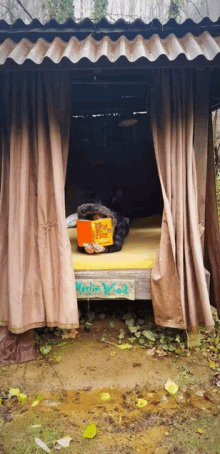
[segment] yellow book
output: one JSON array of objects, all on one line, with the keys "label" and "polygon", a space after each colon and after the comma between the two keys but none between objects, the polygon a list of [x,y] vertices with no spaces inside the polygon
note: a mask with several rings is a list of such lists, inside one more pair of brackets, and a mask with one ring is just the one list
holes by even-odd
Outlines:
[{"label": "yellow book", "polygon": [[101,246],[108,246],[113,244],[113,237],[112,218],[104,218],[106,219],[92,220],[93,221],[85,220],[77,220],[77,226],[78,246],[84,246],[87,244],[91,244],[95,243]]}]

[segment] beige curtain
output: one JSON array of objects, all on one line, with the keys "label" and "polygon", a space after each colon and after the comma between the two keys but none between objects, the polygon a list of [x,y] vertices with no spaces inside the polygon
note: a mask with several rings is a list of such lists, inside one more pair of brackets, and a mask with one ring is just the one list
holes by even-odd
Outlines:
[{"label": "beige curtain", "polygon": [[64,190],[69,138],[71,87],[68,73],[36,72],[7,73],[3,79],[2,91],[4,100],[5,122],[1,130],[1,187],[0,210],[0,276],[1,280],[0,293],[1,304],[0,309],[0,326],[7,327],[11,333],[22,333],[35,327],[45,326],[67,328],[78,327],[78,312],[70,245],[65,222],[65,209]]},{"label": "beige curtain", "polygon": [[211,112],[210,111],[209,122],[208,147],[207,166],[206,196],[206,200],[205,239],[205,255],[204,259],[206,268],[210,273],[210,300],[212,304],[216,306],[219,318],[220,318],[220,235],[218,222],[217,205],[215,178],[214,153],[213,143],[212,120]]},{"label": "beige curtain", "polygon": [[[205,277],[205,272],[203,256],[203,240],[204,226],[201,221],[200,216],[204,210],[200,210],[201,196],[198,203],[197,170],[196,162],[198,153],[194,148],[194,139],[195,125],[201,112],[195,108],[195,89],[196,83],[194,70],[163,69],[154,71],[152,79],[151,96],[151,111],[153,138],[158,169],[164,203],[160,248],[152,273],[151,284],[155,320],[158,325],[180,328],[196,329],[199,324],[213,325],[210,302]],[[202,105],[207,107],[208,99],[208,91],[204,88],[199,95],[203,97]],[[203,140],[207,142],[208,128],[203,129]],[[201,189],[203,191],[206,180],[205,175]]]}]

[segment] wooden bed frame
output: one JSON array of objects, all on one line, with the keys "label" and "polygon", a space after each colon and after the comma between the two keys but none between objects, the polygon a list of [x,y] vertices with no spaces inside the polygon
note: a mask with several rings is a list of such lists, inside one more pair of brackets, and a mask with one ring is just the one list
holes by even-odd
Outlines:
[{"label": "wooden bed frame", "polygon": [[[119,280],[134,280],[135,290],[135,300],[151,300],[151,287],[150,283],[151,277],[151,269],[136,269],[132,270],[101,270],[79,271],[75,271],[75,276],[76,280],[87,279],[91,281],[99,279],[106,280],[106,279]],[[207,287],[209,292],[210,284],[210,273],[205,269]],[[98,299],[95,297],[91,296],[89,299]],[[89,298],[81,298],[83,299],[87,299]]]}]

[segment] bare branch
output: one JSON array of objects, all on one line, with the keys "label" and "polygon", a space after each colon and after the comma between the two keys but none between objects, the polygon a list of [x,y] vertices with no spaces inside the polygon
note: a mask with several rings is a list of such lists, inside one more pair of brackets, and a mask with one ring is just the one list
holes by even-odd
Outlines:
[{"label": "bare branch", "polygon": [[8,14],[12,16],[14,19],[15,17],[15,16],[12,12],[12,10],[17,6],[15,5],[11,7],[6,7],[4,4],[0,3],[0,5],[7,9],[7,11],[5,13],[1,15],[1,19],[2,18]]},{"label": "bare branch", "polygon": [[209,13],[208,0],[206,0],[207,14],[208,18],[209,17]]},{"label": "bare branch", "polygon": [[199,10],[192,0],[184,0],[188,3],[190,3],[194,6],[201,18],[203,18]]},{"label": "bare branch", "polygon": [[0,3],[1,7],[2,6],[10,12],[12,10],[4,5],[5,4]]},{"label": "bare branch", "polygon": [[16,1],[25,12],[30,18],[32,21],[33,19],[33,17],[31,15],[26,9],[23,5],[20,0],[16,0]]}]

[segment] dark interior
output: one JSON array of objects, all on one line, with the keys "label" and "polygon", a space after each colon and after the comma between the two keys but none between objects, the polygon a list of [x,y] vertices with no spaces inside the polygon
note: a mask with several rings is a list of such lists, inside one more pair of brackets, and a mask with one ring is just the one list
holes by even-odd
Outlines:
[{"label": "dark interior", "polygon": [[[66,215],[76,212],[78,205],[88,202],[98,196],[104,204],[126,216],[132,219],[139,217],[162,213],[162,198],[155,157],[148,108],[148,85],[142,83],[138,84],[132,83],[118,83],[108,84],[102,83],[97,85],[87,84],[73,84],[72,106],[69,153],[66,183]],[[125,120],[136,120],[135,124],[129,126],[119,125]]]}]

